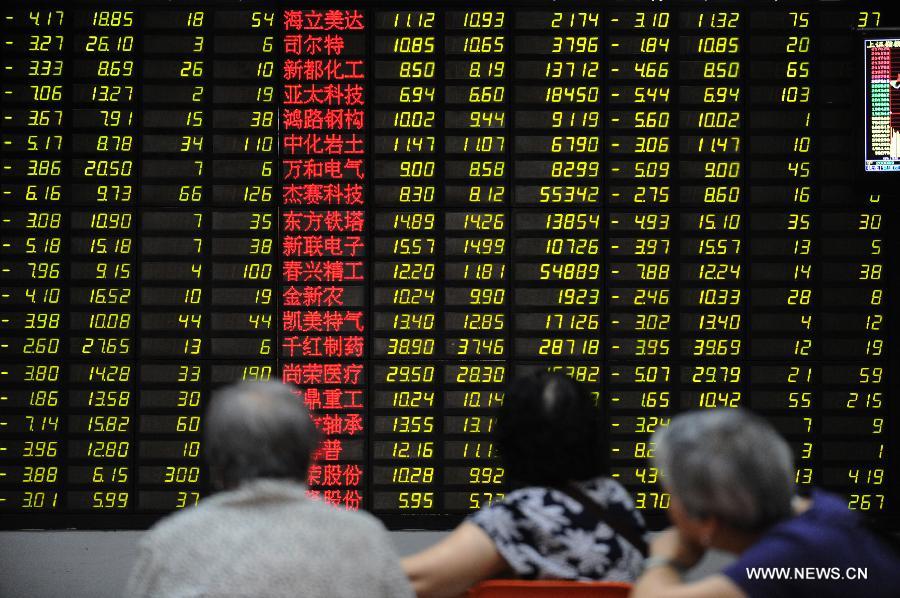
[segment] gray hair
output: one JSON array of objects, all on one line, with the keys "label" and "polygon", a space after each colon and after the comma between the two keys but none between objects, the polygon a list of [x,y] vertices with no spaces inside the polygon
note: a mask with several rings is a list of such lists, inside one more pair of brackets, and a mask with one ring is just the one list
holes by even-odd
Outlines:
[{"label": "gray hair", "polygon": [[289,478],[305,483],[312,451],[317,447],[318,433],[296,388],[277,382],[245,382],[225,387],[215,393],[205,415],[204,444],[205,455],[211,469],[213,485],[220,488],[232,488],[255,478]]},{"label": "gray hair", "polygon": [[656,465],[660,468],[665,485],[681,502],[689,514],[695,517],[715,516],[731,527],[746,531],[761,531],[791,515],[791,505],[795,490],[793,457],[790,447],[768,422],[746,410],[729,408],[686,413],[673,418],[669,426],[654,433]]}]

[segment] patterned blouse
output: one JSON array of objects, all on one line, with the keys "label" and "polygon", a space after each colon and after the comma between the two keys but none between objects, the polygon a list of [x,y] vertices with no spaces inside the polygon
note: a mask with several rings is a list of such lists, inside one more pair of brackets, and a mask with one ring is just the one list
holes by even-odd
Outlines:
[{"label": "patterned blouse", "polygon": [[[483,529],[493,541],[498,551],[518,577],[525,579],[559,579],[589,581],[599,580],[633,582],[641,572],[644,559],[639,550],[605,524],[566,493],[552,488],[526,487],[507,494],[504,500],[487,507],[470,516],[468,520]],[[646,526],[627,491],[617,482],[608,478],[597,478],[576,484],[590,498],[610,511],[618,510],[623,518],[632,517],[642,532]]]}]

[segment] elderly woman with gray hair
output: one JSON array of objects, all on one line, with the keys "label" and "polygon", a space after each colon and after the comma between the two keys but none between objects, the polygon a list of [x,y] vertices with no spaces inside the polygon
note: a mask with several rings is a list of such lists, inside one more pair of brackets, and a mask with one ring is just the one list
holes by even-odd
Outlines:
[{"label": "elderly woman with gray hair", "polygon": [[[900,558],[887,541],[868,529],[859,515],[847,509],[846,501],[832,494],[815,490],[809,500],[795,497],[793,460],[790,447],[765,420],[740,409],[721,409],[680,415],[654,436],[656,463],[662,472],[663,487],[672,494],[669,515],[674,527],[659,534],[652,543],[645,572],[633,589],[632,598],[819,598],[859,596],[883,598],[900,596]],[[696,564],[709,548],[717,548],[740,556],[721,573],[692,583],[683,583],[680,573]]]},{"label": "elderly woman with gray hair", "polygon": [[405,598],[413,595],[384,527],[369,514],[344,511],[307,499],[304,485],[312,451],[316,446],[317,432],[306,410],[291,387],[273,382],[229,386],[215,394],[206,414],[204,448],[216,494],[202,500],[199,505],[170,516],[153,527],[141,540],[139,555],[125,594],[130,597],[184,597],[219,596],[333,598]]}]

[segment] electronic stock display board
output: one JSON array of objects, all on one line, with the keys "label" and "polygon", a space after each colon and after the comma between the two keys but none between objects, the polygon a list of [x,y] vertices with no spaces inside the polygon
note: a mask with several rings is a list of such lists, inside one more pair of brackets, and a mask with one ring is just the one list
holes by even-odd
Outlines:
[{"label": "electronic stock display board", "polygon": [[324,437],[308,479],[310,496],[345,508],[370,510],[393,528],[446,529],[508,488],[491,439],[494,412],[511,377],[538,367],[566,372],[588,385],[604,415],[613,474],[656,525],[669,502],[653,466],[651,433],[682,410],[744,407],[766,416],[795,448],[799,487],[828,487],[846,496],[849,505],[896,529],[900,525],[895,347],[898,320],[891,312],[900,178],[900,44],[900,16],[895,2],[660,1],[564,2],[118,2],[3,3],[0,125],[0,528],[143,528],[166,513],[195,504],[209,489],[202,461],[202,411],[213,389],[236,380],[282,379],[299,387]]}]

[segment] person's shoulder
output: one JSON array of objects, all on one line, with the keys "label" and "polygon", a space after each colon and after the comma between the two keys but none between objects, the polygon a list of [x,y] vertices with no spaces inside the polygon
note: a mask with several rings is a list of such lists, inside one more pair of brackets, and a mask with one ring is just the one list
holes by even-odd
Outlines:
[{"label": "person's shoulder", "polygon": [[201,501],[197,506],[178,511],[168,515],[151,526],[142,536],[139,545],[146,547],[157,546],[173,539],[194,537],[198,529],[204,528],[208,524],[218,520],[218,509],[213,501],[206,499]]},{"label": "person's shoulder", "polygon": [[536,486],[529,486],[507,492],[501,500],[495,500],[488,504],[483,506],[468,517],[467,521],[474,523],[493,536],[492,530],[504,530],[504,533],[525,523],[529,519],[524,513],[543,508],[545,505],[554,503],[548,488]]},{"label": "person's shoulder", "polygon": [[[542,503],[546,504],[567,503],[571,501],[570,497],[563,489],[555,487],[533,486],[527,486],[507,493],[502,501],[492,503],[491,507],[510,508],[515,509],[520,505],[526,504],[531,506]],[[604,505],[617,504],[628,510],[635,510],[634,503],[628,491],[618,482],[611,478],[601,476],[577,482],[575,485],[591,498]]]},{"label": "person's shoulder", "polygon": [[516,503],[526,500],[533,500],[546,497],[550,493],[550,488],[539,486],[529,486],[520,488],[519,488],[505,494],[503,500],[493,504]]},{"label": "person's shoulder", "polygon": [[500,511],[506,511],[512,514],[518,513],[523,510],[531,510],[560,502],[560,497],[555,495],[553,488],[540,486],[526,486],[506,493],[501,500],[496,500],[481,508],[478,512],[488,513]]},{"label": "person's shoulder", "polygon": [[822,558],[834,559],[839,557],[851,547],[853,536],[859,531],[857,525],[857,515],[848,509],[845,502],[838,496],[827,492],[817,491],[813,493],[811,504],[805,511],[775,524],[764,533],[757,543],[745,552],[741,560],[768,560],[774,555],[785,562],[814,562]]},{"label": "person's shoulder", "polygon": [[376,517],[365,511],[344,509],[326,504],[320,501],[309,501],[307,516],[314,519],[323,525],[337,529],[376,534],[382,534],[387,532],[385,526]]},{"label": "person's shoulder", "polygon": [[[258,482],[233,489],[216,492],[201,499],[197,505],[173,512],[159,521],[148,530],[142,539],[143,544],[153,543],[158,544],[173,539],[190,543],[193,538],[205,536],[214,530],[226,530],[246,523],[246,515],[259,513],[264,504],[259,501],[266,495],[259,493],[260,485],[266,482]],[[299,500],[290,502],[300,505],[307,501]],[[290,486],[282,485],[290,491],[295,492]],[[277,487],[281,490],[282,483]]]},{"label": "person's shoulder", "polygon": [[620,483],[611,477],[601,476],[582,481],[578,484],[585,493],[595,500],[607,506],[616,503],[627,510],[636,510],[632,496]]},{"label": "person's shoulder", "polygon": [[306,514],[309,521],[315,521],[315,534],[319,537],[325,539],[334,546],[355,546],[365,551],[382,555],[395,555],[395,547],[387,529],[381,521],[366,511],[353,511],[317,502],[313,502]]},{"label": "person's shoulder", "polygon": [[846,502],[836,494],[817,490],[813,492],[809,507],[800,513],[775,525],[767,535],[774,537],[789,538],[815,544],[824,536],[839,535],[858,528],[859,516],[848,508]]},{"label": "person's shoulder", "polygon": [[809,507],[795,519],[801,520],[819,520],[854,524],[858,523],[859,518],[859,514],[849,509],[846,500],[839,495],[819,489],[815,489],[812,494]]}]

